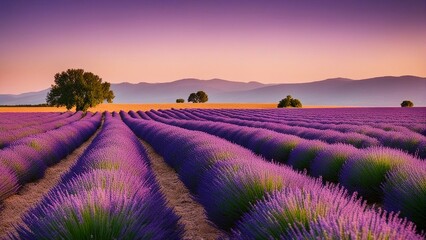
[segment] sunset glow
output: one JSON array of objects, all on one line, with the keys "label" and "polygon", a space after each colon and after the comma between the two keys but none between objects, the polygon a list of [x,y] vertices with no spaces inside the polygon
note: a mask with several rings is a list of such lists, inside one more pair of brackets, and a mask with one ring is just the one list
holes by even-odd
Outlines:
[{"label": "sunset glow", "polygon": [[404,1],[333,0],[321,1],[209,1],[142,1],[138,3],[130,1],[23,1],[5,0],[0,2],[0,93],[18,93],[46,89],[52,84],[54,74],[69,68],[82,68],[100,75],[104,80],[112,83],[127,82],[166,82],[189,77],[204,79],[219,78],[237,81],[257,81],[265,83],[279,83],[306,82],[336,77],[344,77],[356,79],[388,75],[409,75],[426,76],[426,2],[422,0]]}]

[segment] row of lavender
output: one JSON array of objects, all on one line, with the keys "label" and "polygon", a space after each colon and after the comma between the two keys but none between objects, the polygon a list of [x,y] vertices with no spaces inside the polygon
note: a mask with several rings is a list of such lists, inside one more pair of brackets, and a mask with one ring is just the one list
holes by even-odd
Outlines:
[{"label": "row of lavender", "polygon": [[68,173],[62,177],[60,183],[49,192],[39,204],[26,213],[23,219],[24,223],[16,227],[17,234],[8,236],[12,239],[178,239],[182,238],[183,227],[178,224],[178,217],[168,207],[151,170],[144,151],[138,139],[116,114],[105,113],[105,121],[102,130],[95,138],[88,148]]},{"label": "row of lavender", "polygon": [[93,115],[88,114],[81,120],[70,123],[59,128],[42,133],[26,137],[14,142],[9,146],[0,150],[0,202],[17,191],[19,187],[26,183],[40,178],[44,175],[46,168],[58,162],[87,140],[96,130],[100,124],[102,116],[99,112]]},{"label": "row of lavender", "polygon": [[69,113],[65,113],[61,115],[52,117],[53,118],[47,118],[42,121],[37,122],[33,125],[31,125],[24,127],[19,127],[20,123],[13,127],[13,123],[11,125],[13,129],[2,130],[0,137],[0,148],[3,148],[22,138],[36,134],[42,133],[50,130],[64,126],[73,122],[77,121],[82,118],[84,112],[77,112],[73,114]]},{"label": "row of lavender", "polygon": [[[426,120],[422,120],[426,117],[426,108],[418,108],[414,113],[418,113],[408,120],[403,122],[404,126],[398,125],[398,123],[386,123],[386,119],[381,123],[370,123],[362,122],[366,119],[361,119],[350,124],[346,123],[331,123],[319,118],[306,121],[303,117],[299,118],[293,118],[280,114],[279,111],[275,112],[265,113],[259,112],[259,113],[241,110],[229,111],[226,110],[222,111],[214,111],[215,113],[224,114],[223,116],[243,118],[247,120],[252,120],[257,119],[261,121],[268,120],[266,121],[284,124],[292,126],[297,126],[318,129],[329,129],[344,132],[354,132],[363,134],[372,137],[380,139],[389,138],[389,135],[398,135],[405,134],[416,138],[420,138],[426,134]],[[336,113],[342,109],[335,109]],[[368,118],[373,118],[374,116],[369,115]],[[380,116],[380,109],[377,110]]]},{"label": "row of lavender", "polygon": [[[242,126],[247,126],[261,128],[266,128],[277,132],[299,136],[303,138],[310,139],[318,139],[330,143],[335,143],[340,142],[350,144],[360,148],[363,148],[372,146],[376,146],[380,144],[378,140],[358,133],[343,133],[331,130],[320,130],[309,128],[288,126],[283,124],[270,123],[269,121],[235,119],[228,117],[219,117],[208,111],[202,112],[193,111],[189,112],[188,110],[188,115],[195,116],[204,120],[219,122],[223,122],[230,123]],[[166,118],[173,118],[173,112],[165,111],[152,111],[147,114],[153,113],[157,114]]]},{"label": "row of lavender", "polygon": [[[399,125],[387,123],[379,123],[370,124],[362,122],[355,122],[351,124],[343,123],[330,123],[320,119],[307,120],[303,118],[292,118],[286,117],[284,118],[276,112],[271,112],[270,114],[261,112],[240,110],[213,110],[209,113],[216,115],[240,119],[256,121],[264,121],[283,124],[290,126],[303,127],[324,130],[333,130],[341,132],[353,132],[362,134],[379,139],[388,138],[392,135],[398,135],[405,134],[416,138],[420,138],[424,136],[426,132],[422,132],[426,127],[426,122],[421,123],[405,122],[409,126],[414,129],[410,129]],[[423,111],[426,118],[426,109],[418,109],[419,113]]]},{"label": "row of lavender", "polygon": [[355,124],[391,124],[409,127],[409,124],[424,124],[425,120],[424,118],[426,109],[423,107],[417,107],[415,108],[325,108],[303,109],[255,109],[251,110],[237,109],[238,111],[255,112],[272,116],[276,116],[282,119],[286,119],[290,120],[296,118],[300,120],[306,120],[327,123],[333,123],[340,124],[344,123]]},{"label": "row of lavender", "polygon": [[[408,119],[404,119],[400,114],[398,116],[398,110],[392,109],[393,116],[383,114],[383,109],[374,109],[374,113],[368,112],[368,114],[364,113],[365,109],[357,109],[351,109],[351,111],[356,113],[356,115],[344,116],[346,115],[341,116],[343,109],[334,109],[335,114],[339,116],[340,120],[327,119],[321,118],[320,114],[311,119],[306,119],[306,116],[293,116],[292,112],[288,112],[287,110],[277,110],[273,111],[269,110],[262,111],[238,109],[239,110],[212,110],[217,114],[227,114],[231,116],[236,115],[250,117],[258,117],[267,118],[271,121],[276,121],[285,123],[291,125],[311,127],[322,129],[332,128],[339,131],[356,131],[363,132],[385,130],[406,133],[416,132],[426,134],[426,122],[424,119],[426,116],[426,108],[417,108],[409,112],[413,114]],[[390,117],[395,117],[399,120],[396,122],[388,122]],[[371,122],[372,119],[375,122]]]},{"label": "row of lavender", "polygon": [[354,196],[350,197],[344,189],[331,185],[323,186],[321,182],[296,172],[288,167],[266,162],[249,151],[220,138],[201,132],[188,130],[153,121],[133,118],[121,111],[122,118],[135,133],[150,144],[164,157],[166,162],[175,169],[184,183],[204,207],[210,220],[220,227],[226,230],[232,229],[232,238],[243,239],[265,239],[269,238],[304,239],[423,239],[421,235],[416,235],[413,225],[402,220],[392,214],[387,214],[381,210],[375,210],[368,207]]},{"label": "row of lavender", "polygon": [[31,112],[33,113],[6,112],[1,114],[0,123],[0,131],[13,129],[20,128],[32,125],[36,125],[44,122],[48,119],[49,119],[62,115],[71,115],[71,113],[69,112],[62,113],[58,112],[42,113]]},{"label": "row of lavender", "polygon": [[[206,120],[229,123],[246,126],[269,129],[277,132],[294,135],[307,139],[316,139],[324,141],[328,143],[344,143],[352,145],[358,148],[363,148],[375,146],[384,146],[399,149],[422,158],[426,158],[426,137],[418,133],[412,132],[401,132],[380,130],[376,129],[365,132],[361,129],[357,132],[352,131],[342,132],[331,129],[316,129],[312,127],[304,127],[288,125],[284,123],[271,122],[270,118],[266,117],[259,118],[236,115],[233,116],[219,117],[215,115],[214,111],[204,110],[196,110],[194,111],[185,111],[189,114]],[[173,111],[161,111],[161,113],[172,118]]]},{"label": "row of lavender", "polygon": [[[401,212],[401,215],[410,219],[423,229],[426,225],[426,208],[422,207],[426,202],[426,163],[400,151],[386,148],[357,149],[349,145],[339,144],[328,144],[315,140],[307,140],[291,135],[280,134],[270,130],[247,127],[243,127],[225,123],[206,121],[182,120],[175,120],[163,118],[151,112],[139,112],[141,117],[146,119],[148,118],[165,123],[193,130],[203,131],[243,146],[262,156],[268,160],[286,164],[298,170],[303,170],[315,177],[322,177],[322,180],[339,183],[351,192],[357,192],[370,202],[380,203],[387,211]],[[139,117],[135,112],[129,112],[132,117]]]}]

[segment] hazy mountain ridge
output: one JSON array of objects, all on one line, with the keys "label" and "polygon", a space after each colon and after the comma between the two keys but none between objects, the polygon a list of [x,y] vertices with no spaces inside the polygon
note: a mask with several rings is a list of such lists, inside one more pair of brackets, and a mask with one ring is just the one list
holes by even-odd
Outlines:
[{"label": "hazy mountain ridge", "polygon": [[[413,76],[402,76],[398,77],[386,76],[359,80],[353,80],[345,78],[336,78],[307,83],[264,84],[257,82],[251,82],[247,83],[230,81],[220,79],[204,80],[189,78],[166,83],[128,83],[110,84],[115,94],[114,103],[161,103],[174,102],[178,97],[186,100],[190,93],[202,90],[209,94],[209,102],[277,102],[288,94],[301,100],[303,104],[308,105],[364,106],[398,106],[402,100],[408,99],[414,102],[415,106],[426,106],[426,78]],[[6,94],[0,94],[0,104],[35,104],[44,103],[48,89],[41,91],[16,95]]]}]

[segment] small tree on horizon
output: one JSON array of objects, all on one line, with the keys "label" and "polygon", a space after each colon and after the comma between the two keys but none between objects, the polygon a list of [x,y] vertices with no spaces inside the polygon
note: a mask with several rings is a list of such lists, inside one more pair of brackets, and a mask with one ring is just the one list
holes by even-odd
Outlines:
[{"label": "small tree on horizon", "polygon": [[196,93],[191,93],[188,98],[188,102],[199,103],[204,103],[208,101],[208,96],[205,92],[200,90]]},{"label": "small tree on horizon", "polygon": [[277,107],[279,108],[283,108],[292,107],[301,108],[302,106],[302,104],[300,100],[298,99],[293,99],[291,95],[287,95],[287,97],[283,99],[278,103]]},{"label": "small tree on horizon", "polygon": [[291,105],[292,107],[301,108],[302,106],[302,104],[299,99],[291,99]]},{"label": "small tree on horizon", "polygon": [[177,98],[179,99],[176,99],[176,103],[184,103],[185,101],[185,100],[181,98]]},{"label": "small tree on horizon", "polygon": [[414,105],[412,101],[408,100],[404,100],[401,104],[401,107],[413,107]]},{"label": "small tree on horizon", "polygon": [[75,106],[77,111],[82,111],[86,112],[88,108],[93,107],[101,103],[105,100],[109,103],[112,103],[113,98],[115,97],[113,92],[110,88],[110,83],[106,82],[102,83],[102,79],[97,75],[90,72],[86,72],[82,69],[69,69],[55,75],[54,85],[51,85],[51,89],[47,95],[46,100],[49,105],[59,107],[64,105],[68,111]]},{"label": "small tree on horizon", "polygon": [[197,93],[191,93],[188,98],[188,102],[198,103],[196,102],[198,102],[198,98],[196,94]]}]

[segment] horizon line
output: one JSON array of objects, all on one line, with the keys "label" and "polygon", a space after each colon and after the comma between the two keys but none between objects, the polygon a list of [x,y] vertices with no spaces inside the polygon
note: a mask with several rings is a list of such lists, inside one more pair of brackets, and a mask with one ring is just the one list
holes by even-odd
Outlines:
[{"label": "horizon line", "polygon": [[[187,77],[174,80],[166,82],[147,82],[143,81],[137,82],[125,82],[127,81],[119,82],[115,82],[105,81],[111,84],[134,84],[134,85],[143,83],[150,84],[160,84],[171,83],[180,81],[185,80],[190,80],[209,81],[218,80],[239,83],[259,83],[264,85],[268,85],[291,84],[291,85],[298,84],[302,84],[320,82],[329,80],[342,79],[354,81],[359,81],[377,78],[392,77],[396,78],[405,77],[411,77],[426,78],[426,76],[421,76],[406,74],[404,75],[397,75],[399,76],[391,75],[387,75],[377,76],[359,79],[355,79],[343,77],[332,77],[324,79],[304,82],[289,82],[269,83],[265,83],[257,81],[249,81],[247,82],[214,77],[209,79],[204,79],[193,77]],[[0,93],[0,95],[18,95],[31,93],[35,93],[39,92],[44,91],[50,88],[50,85],[49,87],[38,90],[16,93]]]}]

